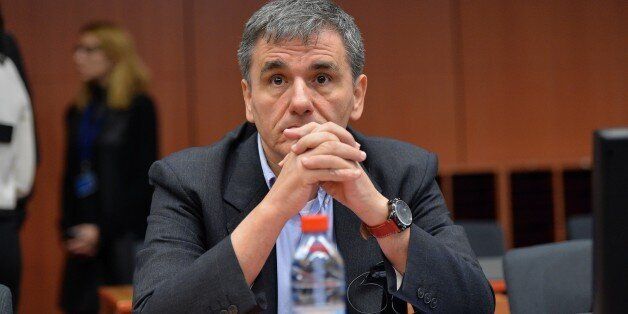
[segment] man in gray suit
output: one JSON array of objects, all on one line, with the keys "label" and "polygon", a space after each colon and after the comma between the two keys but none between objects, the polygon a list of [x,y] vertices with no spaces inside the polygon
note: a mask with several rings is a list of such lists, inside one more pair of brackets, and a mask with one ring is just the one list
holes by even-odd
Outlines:
[{"label": "man in gray suit", "polygon": [[146,248],[139,253],[135,278],[134,310],[152,313],[199,312],[235,313],[240,312],[291,313],[289,286],[290,258],[300,234],[298,216],[310,213],[323,213],[332,217],[330,227],[346,264],[348,311],[352,313],[405,312],[405,301],[421,312],[471,313],[492,313],[494,306],[492,291],[460,227],[454,226],[435,180],[437,163],[435,155],[412,145],[388,139],[366,137],[347,127],[348,123],[359,119],[362,113],[368,80],[363,73],[364,49],[359,31],[352,17],[327,0],[280,0],[271,2],[257,11],[246,24],[238,55],[243,77],[241,84],[248,123],[242,125],[212,146],[184,150],[155,163],[149,172],[155,191],[146,237]]}]

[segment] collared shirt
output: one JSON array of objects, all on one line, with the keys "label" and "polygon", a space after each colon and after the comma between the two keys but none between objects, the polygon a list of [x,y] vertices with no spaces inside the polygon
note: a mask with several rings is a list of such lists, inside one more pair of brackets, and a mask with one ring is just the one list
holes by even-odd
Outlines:
[{"label": "collared shirt", "polygon": [[[333,199],[321,188],[318,189],[317,197],[307,202],[297,215],[293,216],[284,226],[276,242],[277,271],[278,313],[291,313],[291,292],[290,275],[292,259],[302,234],[301,229],[301,216],[313,214],[323,214],[327,215],[329,224],[327,232],[328,238],[333,240]],[[269,166],[262,147],[259,132],[257,136],[258,149],[261,165],[266,183],[270,189],[277,178]]]}]

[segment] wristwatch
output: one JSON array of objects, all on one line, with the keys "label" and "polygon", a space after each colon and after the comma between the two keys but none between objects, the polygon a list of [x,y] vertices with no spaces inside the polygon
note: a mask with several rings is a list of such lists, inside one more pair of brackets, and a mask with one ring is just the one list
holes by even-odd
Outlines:
[{"label": "wristwatch", "polygon": [[388,201],[389,217],[384,223],[376,226],[369,226],[363,223],[362,224],[360,232],[363,238],[367,239],[371,235],[377,238],[383,238],[403,231],[410,227],[412,223],[412,213],[409,207],[405,202],[398,198],[395,198]]}]

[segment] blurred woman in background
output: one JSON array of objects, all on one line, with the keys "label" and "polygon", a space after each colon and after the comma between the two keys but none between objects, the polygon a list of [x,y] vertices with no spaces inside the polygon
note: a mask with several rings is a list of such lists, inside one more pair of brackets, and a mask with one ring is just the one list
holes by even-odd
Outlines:
[{"label": "blurred woman in background", "polygon": [[148,180],[148,169],[157,157],[156,115],[153,102],[146,92],[148,79],[146,71],[136,54],[130,36],[119,27],[107,22],[100,22],[87,25],[81,29],[79,42],[74,52],[74,60],[83,83],[66,117],[67,144],[66,163],[63,186],[63,197],[61,225],[67,257],[62,290],[61,307],[69,313],[96,313],[99,309],[97,290],[100,285],[127,284],[132,283],[133,265],[136,251],[144,237],[152,193]]}]

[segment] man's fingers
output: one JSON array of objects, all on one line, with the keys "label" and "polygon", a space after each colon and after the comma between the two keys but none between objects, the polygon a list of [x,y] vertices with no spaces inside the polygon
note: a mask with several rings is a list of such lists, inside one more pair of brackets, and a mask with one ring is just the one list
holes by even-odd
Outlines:
[{"label": "man's fingers", "polygon": [[312,149],[305,154],[301,155],[302,156],[307,157],[319,155],[333,155],[345,159],[358,162],[363,162],[366,158],[366,153],[356,148],[340,142],[335,142],[325,142]]},{"label": "man's fingers", "polygon": [[292,147],[292,151],[296,154],[300,154],[304,152],[309,149],[315,148],[321,144],[325,142],[330,142],[334,141],[336,142],[340,142],[340,139],[334,134],[330,132],[322,131],[324,132],[316,132],[308,134],[299,139]]},{"label": "man's fingers", "polygon": [[289,139],[298,139],[308,134],[309,134],[321,125],[315,122],[311,122],[309,123],[304,125],[300,127],[295,128],[285,129],[283,133]]},{"label": "man's fingers", "polygon": [[288,155],[286,155],[278,164],[279,167],[283,167],[283,165],[286,161],[288,157]]},{"label": "man's fingers", "polygon": [[287,154],[278,164],[279,167],[283,167],[284,164],[291,158],[295,156],[295,154],[291,152]]},{"label": "man's fingers", "polygon": [[[286,138],[294,140],[298,140],[307,135],[312,133],[319,132],[328,132],[333,134],[342,142],[354,147],[359,148],[360,144],[356,142],[352,135],[345,128],[338,125],[332,122],[327,122],[323,124],[319,124],[315,122],[312,122],[297,128],[293,128],[284,130],[284,134]],[[302,152],[304,150],[298,150]]]},{"label": "man's fingers", "polygon": [[357,179],[361,176],[362,172],[360,169],[328,169],[324,170],[310,170],[306,172],[305,179],[306,184],[316,184],[322,182],[335,182],[352,181]]},{"label": "man's fingers", "polygon": [[307,169],[313,170],[326,169],[356,169],[356,163],[336,156],[330,155],[317,155],[315,156],[305,157],[301,159],[303,166]]},{"label": "man's fingers", "polygon": [[328,122],[318,126],[313,132],[328,132],[332,133],[338,137],[340,141],[351,146],[358,148],[360,147],[360,144],[356,142],[354,138],[349,131],[339,125],[332,122]]}]

